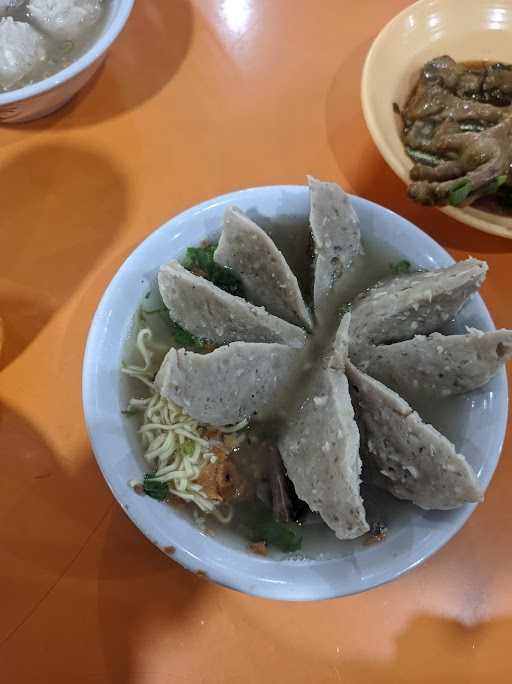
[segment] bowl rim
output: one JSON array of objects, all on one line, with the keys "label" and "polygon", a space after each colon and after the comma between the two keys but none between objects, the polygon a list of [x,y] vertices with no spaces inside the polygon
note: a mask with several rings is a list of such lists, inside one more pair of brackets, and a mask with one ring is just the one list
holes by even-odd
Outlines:
[{"label": "bowl rim", "polygon": [[[189,549],[177,547],[171,558],[192,572],[205,571],[210,579],[220,585],[259,597],[293,601],[303,601],[331,599],[363,592],[393,581],[422,563],[443,547],[464,525],[478,504],[468,504],[458,510],[459,514],[455,521],[438,533],[438,540],[431,547],[424,541],[424,548],[418,549],[413,559],[404,560],[403,566],[398,570],[389,566],[376,578],[363,578],[343,589],[333,584],[326,586],[299,587],[287,580],[280,581],[266,577],[261,563],[272,563],[283,567],[292,568],[295,561],[252,558],[250,562],[252,570],[261,568],[261,574],[253,575],[245,574],[215,558],[213,553],[207,558],[195,556]],[[95,349],[101,339],[107,322],[111,314],[110,300],[119,291],[123,274],[131,271],[130,278],[140,279],[140,271],[133,270],[134,263],[152,240],[156,241],[171,229],[173,223],[187,220],[219,205],[236,204],[239,197],[268,192],[285,191],[308,193],[306,185],[271,185],[250,188],[225,194],[205,201],[177,214],[146,236],[144,240],[134,248],[117,270],[104,291],[91,322],[84,353],[82,373],[82,397],[85,422],[92,449],[99,468],[114,497],[136,527],[169,558],[164,546],[155,539],[155,535],[126,502],[125,492],[129,489],[124,482],[122,490],[117,491],[116,486],[109,478],[105,466],[107,459],[100,455],[100,433],[95,426],[94,391],[94,373],[98,364]],[[438,259],[450,264],[455,262],[449,253],[427,234],[412,223],[398,214],[378,204],[357,196],[349,195],[352,200],[364,204],[404,224],[435,251]],[[491,480],[499,461],[506,432],[508,407],[508,386],[506,373],[502,373],[501,379],[506,397],[501,408],[501,422],[496,428],[495,451],[486,478],[481,479],[485,489]],[[491,316],[480,295],[476,295],[486,325],[494,326]],[[319,568],[333,560],[312,560],[303,564],[308,569],[312,567]]]},{"label": "bowl rim", "polygon": [[[407,185],[410,181],[408,172],[394,154],[387,142],[385,134],[379,126],[377,117],[371,105],[371,76],[378,50],[385,41],[395,25],[419,6],[432,4],[432,0],[417,0],[412,4],[405,8],[392,17],[379,32],[370,46],[363,65],[360,91],[360,95],[363,114],[369,133],[375,145],[386,162],[400,179]],[[490,234],[512,240],[512,217],[502,217],[470,207],[461,209],[454,207],[435,207],[439,211],[464,224]]]},{"label": "bowl rim", "polygon": [[0,94],[0,107],[36,97],[62,85],[75,77],[94,63],[107,51],[123,29],[132,11],[135,0],[120,0],[117,9],[112,9],[112,19],[106,29],[102,31],[98,39],[91,45],[87,51],[71,64],[65,68],[44,79],[28,85]]}]

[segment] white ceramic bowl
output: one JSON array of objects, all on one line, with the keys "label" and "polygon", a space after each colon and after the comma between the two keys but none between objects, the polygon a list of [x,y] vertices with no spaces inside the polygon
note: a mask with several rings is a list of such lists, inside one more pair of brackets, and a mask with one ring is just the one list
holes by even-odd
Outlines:
[{"label": "white ceramic bowl", "polygon": [[[126,398],[122,396],[120,366],[124,346],[135,312],[161,264],[175,257],[180,258],[187,247],[219,234],[224,208],[231,204],[275,222],[306,225],[309,212],[309,192],[304,186],[276,186],[244,190],[210,200],[178,215],[149,236],[125,261],[106,290],[92,322],[83,365],[83,398],[86,423],[99,466],[115,497],[137,527],[157,546],[166,553],[174,546],[173,558],[191,571],[205,573],[216,582],[254,595],[289,600],[311,600],[342,596],[366,590],[396,578],[422,562],[447,542],[462,526],[474,509],[473,504],[448,512],[428,512],[386,496],[385,518],[390,530],[381,544],[366,545],[364,541],[339,542],[333,538],[330,551],[323,560],[277,560],[261,558],[246,552],[244,541],[230,534],[211,537],[204,534],[186,517],[170,507],[134,493],[127,484],[130,479],[141,476],[140,448],[129,422],[121,414]],[[456,420],[450,435],[474,467],[483,488],[488,485],[498,461],[506,426],[508,397],[506,375],[502,370],[484,389],[453,400],[457,402]],[[361,198],[353,197],[352,201],[361,221],[363,237],[376,236],[383,242],[396,247],[416,265],[428,269],[453,263],[451,257],[425,233],[393,212]],[[481,297],[474,295],[457,319],[459,328],[469,323],[487,331],[495,328]]]},{"label": "white ceramic bowl", "polygon": [[[512,0],[420,0],[406,8],[391,20],[381,31],[370,48],[363,70],[361,95],[364,116],[370,133],[381,154],[393,170],[406,184],[410,183],[409,172],[413,164],[406,154],[400,136],[399,121],[392,107],[393,102],[404,105],[424,63],[437,56],[448,54],[458,61],[484,61],[512,63]],[[443,207],[442,211],[457,220],[482,231],[512,239],[512,217],[493,215],[470,206],[465,208]]]},{"label": "white ceramic bowl", "polygon": [[47,78],[30,85],[0,94],[0,123],[23,123],[49,115],[63,106],[91,79],[102,63],[108,50],[119,34],[128,20],[134,4],[134,0],[110,0],[108,7],[108,16],[103,29],[94,43],[82,56],[66,68]]}]

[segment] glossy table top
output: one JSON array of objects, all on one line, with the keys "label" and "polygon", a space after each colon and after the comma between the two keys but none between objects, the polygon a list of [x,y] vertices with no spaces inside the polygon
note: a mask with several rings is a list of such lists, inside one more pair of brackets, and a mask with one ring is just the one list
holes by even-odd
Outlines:
[{"label": "glossy table top", "polygon": [[131,21],[89,90],[62,112],[38,123],[0,130],[0,313],[6,324],[6,342],[0,362],[0,669],[2,681],[20,684],[42,682],[132,683],[317,682],[511,682],[512,666],[507,649],[512,635],[511,436],[486,499],[460,534],[431,560],[399,581],[359,596],[316,604],[288,604],[255,599],[213,585],[185,572],[150,544],[124,516],[99,474],[86,436],[81,409],[81,362],[88,326],[100,296],[118,266],[136,244],[168,218],[199,201],[237,188],[278,183],[302,183],[307,173],[341,183],[346,189],[392,208],[422,227],[459,259],[469,254],[488,260],[491,272],[482,292],[498,327],[511,326],[512,243],[460,225],[440,213],[415,206],[406,199],[403,185],[386,166],[369,138],[360,110],[359,91],[362,62],[372,40],[387,20],[408,3],[403,0],[192,0],[139,0]]}]

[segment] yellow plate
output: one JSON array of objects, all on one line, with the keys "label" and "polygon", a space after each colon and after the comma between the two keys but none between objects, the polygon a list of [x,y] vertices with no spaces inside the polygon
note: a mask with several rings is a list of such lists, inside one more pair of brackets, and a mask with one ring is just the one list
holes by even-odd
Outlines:
[{"label": "yellow plate", "polygon": [[[408,184],[411,162],[405,153],[400,137],[398,118],[392,108],[393,101],[403,105],[418,76],[419,70],[425,62],[437,56],[447,54],[459,61],[479,60],[512,63],[512,0],[421,0],[393,18],[378,35],[367,56],[363,71],[361,96],[364,115],[371,136],[386,161],[402,180]],[[461,209],[446,206],[440,210],[461,222],[486,232],[512,239],[512,217],[498,216],[469,207]]]}]

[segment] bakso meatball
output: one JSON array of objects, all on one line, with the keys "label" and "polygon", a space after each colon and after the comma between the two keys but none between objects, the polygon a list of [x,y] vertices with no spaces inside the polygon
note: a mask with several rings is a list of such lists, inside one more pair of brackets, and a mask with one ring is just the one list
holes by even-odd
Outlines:
[{"label": "bakso meatball", "polygon": [[102,8],[102,0],[30,0],[28,7],[33,19],[41,29],[57,38],[68,39],[76,39],[80,33],[94,25],[100,19]]},{"label": "bakso meatball", "polygon": [[46,55],[45,40],[33,27],[26,23],[16,21],[11,17],[0,19],[0,88],[11,88],[28,76],[45,61]]}]

